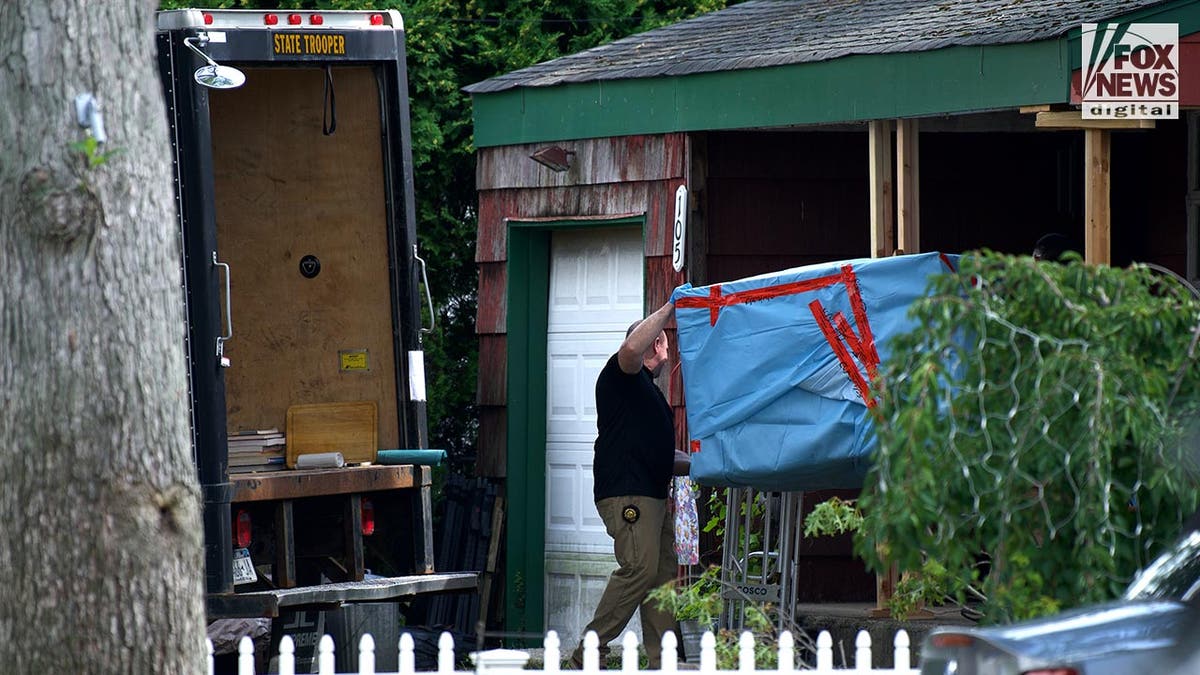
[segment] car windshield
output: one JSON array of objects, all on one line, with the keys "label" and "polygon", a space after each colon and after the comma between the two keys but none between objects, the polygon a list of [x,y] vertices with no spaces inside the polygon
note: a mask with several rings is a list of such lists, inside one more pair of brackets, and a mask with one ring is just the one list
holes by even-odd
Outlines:
[{"label": "car windshield", "polygon": [[1124,597],[1129,600],[1168,600],[1191,601],[1200,589],[1200,532],[1195,530],[1182,537],[1149,566],[1129,587]]}]

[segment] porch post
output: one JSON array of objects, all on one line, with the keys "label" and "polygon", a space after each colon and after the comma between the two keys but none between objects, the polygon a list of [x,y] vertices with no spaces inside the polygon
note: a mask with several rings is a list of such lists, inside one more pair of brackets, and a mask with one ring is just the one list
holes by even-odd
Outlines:
[{"label": "porch post", "polygon": [[919,121],[915,119],[903,119],[897,121],[897,181],[899,205],[898,210],[898,246],[905,254],[920,253],[919,199]]},{"label": "porch post", "polygon": [[1111,133],[1108,129],[1086,128],[1084,132],[1085,136],[1085,261],[1090,264],[1110,264],[1111,258],[1110,166],[1111,152]]},{"label": "porch post", "polygon": [[891,138],[892,124],[891,120],[874,120],[869,123],[869,163],[871,228],[870,232],[871,254],[873,258],[890,257],[896,248],[894,231],[895,221],[895,197],[893,183],[893,173]]},{"label": "porch post", "polygon": [[1084,258],[1086,263],[1109,265],[1111,261],[1110,169],[1111,161],[1111,130],[1130,129],[1152,129],[1156,126],[1154,120],[1124,118],[1120,119],[1083,119],[1079,110],[1066,111],[1037,111],[1035,127],[1045,129],[1082,129],[1085,137],[1084,160],[1085,188],[1084,192],[1085,230]]}]

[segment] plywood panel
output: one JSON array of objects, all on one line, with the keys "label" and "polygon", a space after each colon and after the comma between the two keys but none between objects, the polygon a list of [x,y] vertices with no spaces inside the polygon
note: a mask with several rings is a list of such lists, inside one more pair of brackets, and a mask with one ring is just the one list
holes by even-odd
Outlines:
[{"label": "plywood panel", "polygon": [[346,464],[374,463],[378,449],[377,430],[377,405],[372,401],[348,402],[292,405],[288,408],[286,420],[287,448],[286,452],[287,464],[290,468],[295,468],[298,457],[305,454],[330,453],[342,453]]},{"label": "plywood panel", "polygon": [[[337,131],[331,137],[322,135],[323,70],[306,68],[248,69],[244,87],[211,94],[211,106],[219,256],[231,265],[233,336],[226,349],[233,365],[226,373],[229,428],[284,427],[287,407],[292,404],[368,400],[379,404],[379,443],[387,448],[398,445],[396,370],[392,333],[379,101],[374,75],[365,67],[333,68],[337,99]],[[369,371],[340,373],[338,351],[362,349],[367,351]],[[305,255],[315,255],[322,265],[319,275],[309,280],[300,274],[299,263]]]}]

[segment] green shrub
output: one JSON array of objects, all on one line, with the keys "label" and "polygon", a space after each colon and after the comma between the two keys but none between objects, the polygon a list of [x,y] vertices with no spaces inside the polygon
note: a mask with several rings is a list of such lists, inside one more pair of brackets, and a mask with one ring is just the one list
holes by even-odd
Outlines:
[{"label": "green shrub", "polygon": [[877,572],[894,562],[904,571],[922,571],[931,560],[945,570],[945,585],[961,602],[972,587],[979,591],[987,621],[1002,622],[1114,597],[1138,570],[1177,534],[1179,525],[1197,506],[1196,442],[1187,429],[1195,421],[1200,380],[1195,342],[1200,305],[1181,283],[1140,266],[1127,269],[1085,265],[1077,259],[1058,265],[986,252],[961,258],[959,275],[944,274],[931,282],[931,294],[911,309],[918,328],[891,341],[891,355],[874,386],[880,403],[874,410],[879,447],[859,503],[865,520],[856,538],[856,550]]}]

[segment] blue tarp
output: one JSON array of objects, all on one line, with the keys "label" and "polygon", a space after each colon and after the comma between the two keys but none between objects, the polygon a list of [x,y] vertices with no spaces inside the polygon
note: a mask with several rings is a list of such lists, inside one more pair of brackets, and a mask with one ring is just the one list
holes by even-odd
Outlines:
[{"label": "blue tarp", "polygon": [[680,286],[673,295],[692,455],[691,477],[704,484],[787,491],[861,487],[875,441],[868,412],[869,384],[880,362],[887,358],[890,337],[910,330],[914,324],[906,314],[911,303],[925,294],[928,276],[950,271],[956,257],[929,253],[878,259],[862,259],[808,266],[706,287]]}]

